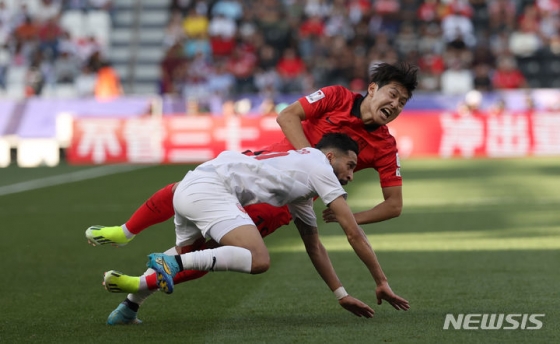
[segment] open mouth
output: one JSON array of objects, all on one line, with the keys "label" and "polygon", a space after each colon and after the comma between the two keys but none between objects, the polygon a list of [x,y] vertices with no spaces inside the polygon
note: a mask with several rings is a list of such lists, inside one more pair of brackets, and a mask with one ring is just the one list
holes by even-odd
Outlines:
[{"label": "open mouth", "polygon": [[391,111],[389,109],[385,108],[384,108],[380,110],[382,111],[381,112],[385,115],[386,119],[390,119],[389,118],[391,115]]}]

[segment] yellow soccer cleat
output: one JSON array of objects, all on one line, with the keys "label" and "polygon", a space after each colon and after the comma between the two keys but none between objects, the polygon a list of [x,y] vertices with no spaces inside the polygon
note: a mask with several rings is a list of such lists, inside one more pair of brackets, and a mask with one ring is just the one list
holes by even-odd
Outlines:
[{"label": "yellow soccer cleat", "polygon": [[115,226],[109,227],[97,225],[89,227],[85,232],[85,235],[89,243],[94,246],[110,244],[114,246],[123,246],[130,242],[134,237],[130,238],[130,239],[126,237],[121,226]]},{"label": "yellow soccer cleat", "polygon": [[103,284],[106,290],[113,293],[137,293],[139,290],[140,281],[140,277],[129,276],[115,270],[111,270],[104,273],[104,279]]}]

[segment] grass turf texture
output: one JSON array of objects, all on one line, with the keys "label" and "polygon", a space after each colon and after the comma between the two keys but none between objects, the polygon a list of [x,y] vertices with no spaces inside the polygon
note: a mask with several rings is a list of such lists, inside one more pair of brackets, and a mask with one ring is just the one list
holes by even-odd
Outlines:
[{"label": "grass turf texture", "polygon": [[[143,272],[147,254],[167,249],[175,243],[172,221],[152,227],[124,248],[88,246],[83,231],[92,224],[114,225],[122,223],[141,202],[165,184],[181,179],[188,168],[184,166],[158,166],[82,181],[0,196],[0,252],[5,270],[0,305],[0,343],[38,342],[43,343],[146,343],[150,342],[195,343],[368,343],[372,342],[417,343],[492,343],[503,342],[552,343],[560,341],[560,315],[558,311],[560,251],[560,163],[558,158],[545,159],[461,160],[405,160],[403,164],[405,208],[400,218],[364,227],[395,292],[409,300],[412,308],[407,312],[393,310],[388,304],[376,305],[373,280],[350,247],[336,224],[320,224],[320,232],[343,284],[352,295],[371,305],[377,312],[373,319],[357,318],[340,307],[311,265],[294,226],[285,227],[266,239],[271,255],[271,268],[266,274],[254,276],[235,273],[212,273],[201,279],[178,286],[173,295],[156,294],[144,304],[139,315],[144,322],[141,326],[113,327],[105,325],[106,317],[126,295],[107,293],[101,286],[102,273],[110,268],[137,275]],[[446,313],[488,313],[545,314],[541,330],[442,330]],[[348,187],[350,204],[356,212],[380,201],[381,196],[375,172],[361,171]],[[61,166],[27,170],[11,167],[0,170],[0,187],[36,178],[87,169],[83,167]],[[319,212],[323,205],[318,201],[316,207]]]}]

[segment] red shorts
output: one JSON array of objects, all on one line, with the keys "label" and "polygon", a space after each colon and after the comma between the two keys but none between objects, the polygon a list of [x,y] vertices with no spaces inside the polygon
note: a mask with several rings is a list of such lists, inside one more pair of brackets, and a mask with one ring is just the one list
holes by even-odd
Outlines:
[{"label": "red shorts", "polygon": [[263,203],[261,204],[257,204],[246,206],[245,209],[259,230],[263,238],[272,233],[281,226],[288,225],[292,218],[287,206],[277,207]]}]

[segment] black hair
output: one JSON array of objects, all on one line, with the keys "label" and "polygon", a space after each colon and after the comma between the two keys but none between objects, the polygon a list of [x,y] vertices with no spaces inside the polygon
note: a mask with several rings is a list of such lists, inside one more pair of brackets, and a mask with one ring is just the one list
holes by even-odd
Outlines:
[{"label": "black hair", "polygon": [[349,151],[353,151],[357,156],[359,153],[359,147],[356,141],[346,134],[342,133],[334,132],[324,134],[320,140],[314,147],[321,150],[327,148],[334,148],[346,153]]},{"label": "black hair", "polygon": [[380,88],[392,82],[396,82],[402,84],[408,92],[409,99],[411,98],[413,92],[416,88],[418,84],[417,75],[418,71],[418,67],[403,61],[394,64],[382,63],[377,64],[370,69],[370,84],[375,83]]}]

